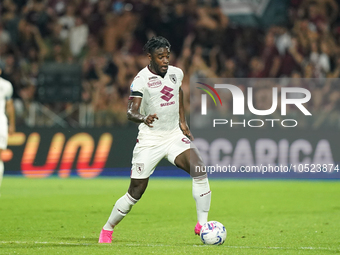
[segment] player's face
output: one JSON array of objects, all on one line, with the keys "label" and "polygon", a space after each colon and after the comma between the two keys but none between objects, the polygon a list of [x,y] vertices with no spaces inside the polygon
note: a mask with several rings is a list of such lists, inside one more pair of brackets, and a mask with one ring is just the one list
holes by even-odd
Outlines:
[{"label": "player's face", "polygon": [[165,47],[154,50],[154,51],[150,56],[151,64],[155,72],[160,75],[164,76],[166,73],[168,69],[170,53],[170,51],[168,47]]}]

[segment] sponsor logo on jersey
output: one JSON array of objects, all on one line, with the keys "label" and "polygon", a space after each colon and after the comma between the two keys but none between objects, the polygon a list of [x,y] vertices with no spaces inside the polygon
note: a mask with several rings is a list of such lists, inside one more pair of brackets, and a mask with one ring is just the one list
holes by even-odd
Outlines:
[{"label": "sponsor logo on jersey", "polygon": [[169,77],[171,81],[175,84],[177,83],[177,78],[175,74],[170,74]]},{"label": "sponsor logo on jersey", "polygon": [[139,175],[144,169],[144,163],[136,163],[136,170]]},{"label": "sponsor logo on jersey", "polygon": [[162,107],[171,105],[175,104],[175,101],[171,101],[173,102],[163,103],[161,103],[160,106]]},{"label": "sponsor logo on jersey", "polygon": [[160,92],[164,94],[165,95],[161,96],[162,99],[168,102],[174,95],[171,93],[169,92],[173,91],[173,89],[169,87],[165,86],[164,86],[162,90]]},{"label": "sponsor logo on jersey", "polygon": [[152,88],[156,88],[161,86],[162,84],[163,83],[159,80],[155,81],[152,81],[147,83],[148,85],[148,87]]},{"label": "sponsor logo on jersey", "polygon": [[149,77],[149,80],[155,79],[159,77],[156,76],[151,76],[153,77]]}]

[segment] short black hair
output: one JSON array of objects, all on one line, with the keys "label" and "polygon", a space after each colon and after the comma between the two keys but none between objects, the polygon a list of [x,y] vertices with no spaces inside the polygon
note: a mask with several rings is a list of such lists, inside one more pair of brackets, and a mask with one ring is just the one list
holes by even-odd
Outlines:
[{"label": "short black hair", "polygon": [[154,50],[165,47],[167,47],[170,49],[171,46],[168,40],[165,38],[161,36],[156,36],[158,37],[153,37],[149,40],[147,42],[144,46],[143,49],[145,52],[150,53],[154,52]]}]

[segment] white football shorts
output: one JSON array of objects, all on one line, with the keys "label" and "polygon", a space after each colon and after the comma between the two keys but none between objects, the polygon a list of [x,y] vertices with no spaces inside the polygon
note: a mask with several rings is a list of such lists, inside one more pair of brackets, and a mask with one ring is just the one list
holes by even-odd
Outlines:
[{"label": "white football shorts", "polygon": [[8,126],[7,124],[5,125],[0,125],[0,149],[6,150],[5,149],[7,148],[8,134]]},{"label": "white football shorts", "polygon": [[168,136],[157,137],[153,136],[154,137],[138,137],[137,142],[133,151],[132,165],[131,174],[131,178],[136,179],[144,179],[149,177],[154,172],[155,168],[160,161],[165,158],[171,163],[175,166],[175,160],[178,155],[194,146],[188,138],[184,135],[180,129],[170,132]]}]

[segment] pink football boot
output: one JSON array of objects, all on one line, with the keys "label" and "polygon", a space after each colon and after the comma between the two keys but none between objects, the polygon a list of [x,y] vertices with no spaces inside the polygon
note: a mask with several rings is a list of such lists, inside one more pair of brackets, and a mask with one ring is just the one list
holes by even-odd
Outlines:
[{"label": "pink football boot", "polygon": [[198,221],[195,227],[195,230],[194,231],[196,235],[200,235],[200,231],[202,227]]},{"label": "pink football boot", "polygon": [[102,229],[100,233],[99,240],[98,242],[101,243],[112,243],[112,237],[113,231],[110,231]]}]

